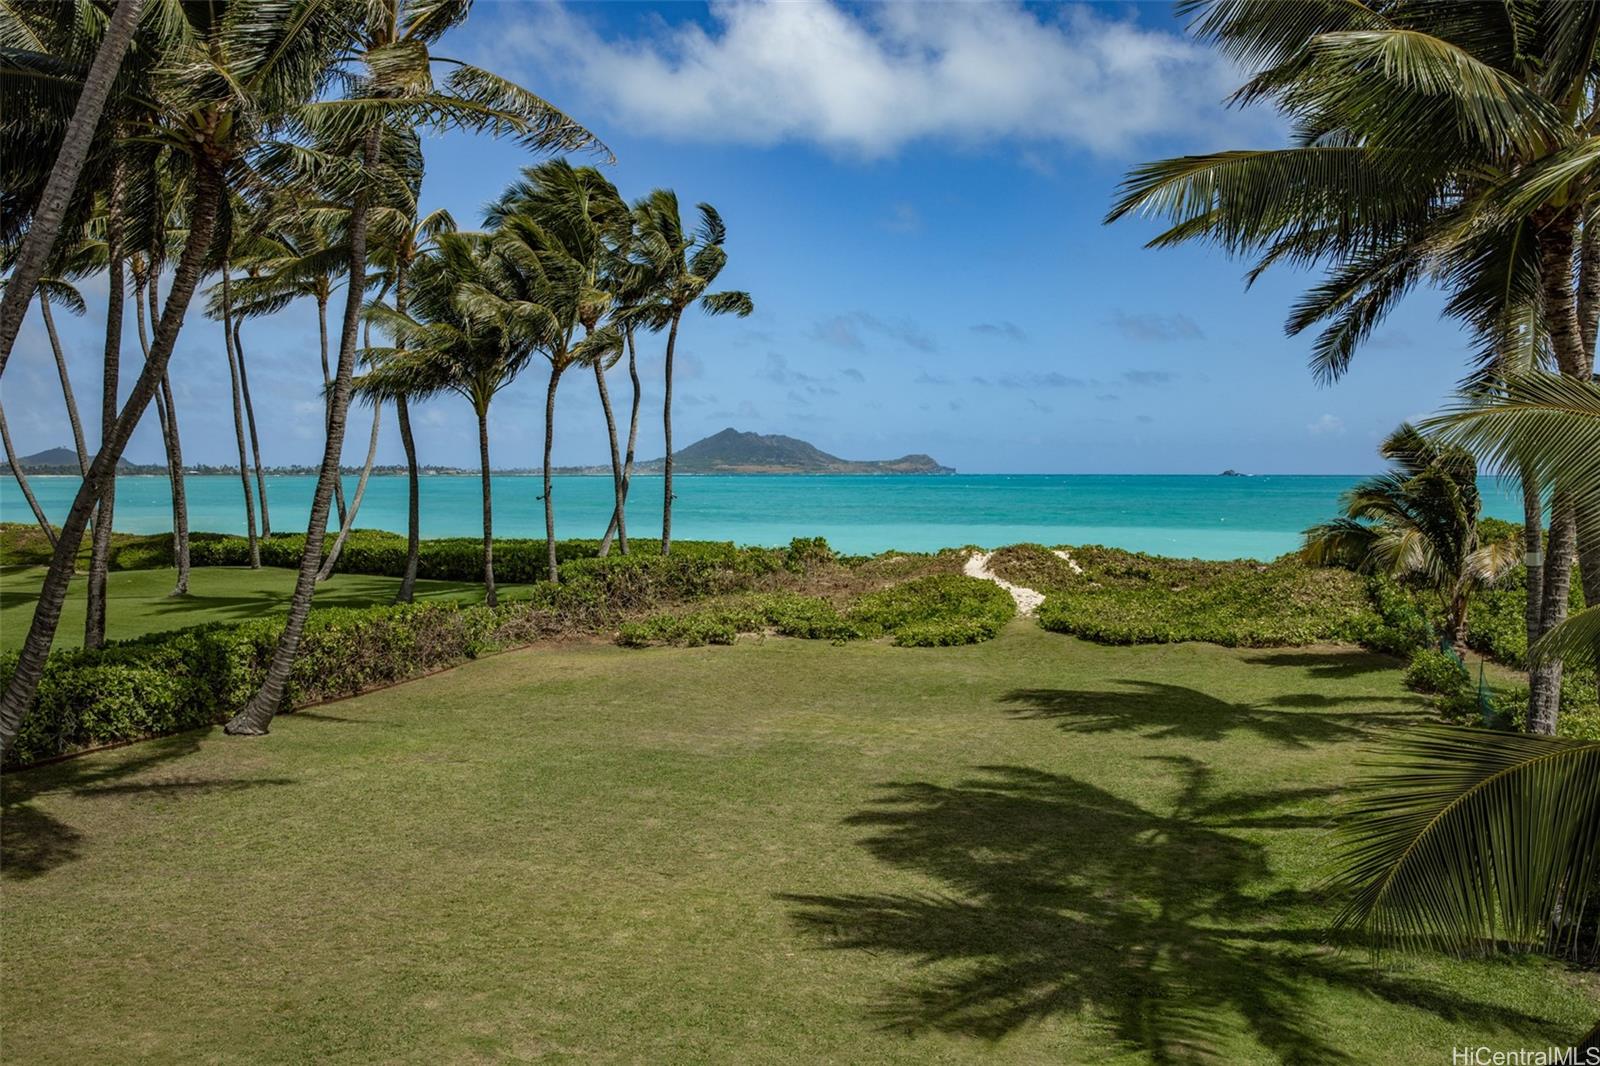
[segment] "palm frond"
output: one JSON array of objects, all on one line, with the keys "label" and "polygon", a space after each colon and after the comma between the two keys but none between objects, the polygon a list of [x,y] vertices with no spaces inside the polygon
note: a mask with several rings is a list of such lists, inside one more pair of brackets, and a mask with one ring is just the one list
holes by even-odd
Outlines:
[{"label": "palm frond", "polygon": [[1404,945],[1435,944],[1466,951],[1491,950],[1503,944],[1521,947],[1570,947],[1595,926],[1594,895],[1600,863],[1600,743],[1437,726],[1420,729],[1390,741],[1383,754],[1384,773],[1361,784],[1361,798],[1344,820],[1344,867],[1334,886],[1349,899],[1336,924],[1366,931],[1381,943]]}]

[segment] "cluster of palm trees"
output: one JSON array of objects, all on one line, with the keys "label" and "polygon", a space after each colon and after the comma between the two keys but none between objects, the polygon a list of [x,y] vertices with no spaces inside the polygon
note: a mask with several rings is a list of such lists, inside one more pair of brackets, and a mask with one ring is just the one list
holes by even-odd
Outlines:
[{"label": "cluster of palm trees", "polygon": [[[1593,904],[1600,895],[1600,742],[1555,740],[1565,659],[1600,648],[1600,395],[1592,377],[1600,304],[1600,5],[1544,0],[1441,4],[1395,0],[1311,0],[1285,5],[1243,0],[1196,0],[1186,5],[1198,33],[1253,73],[1235,101],[1269,103],[1290,123],[1294,142],[1283,148],[1216,152],[1148,163],[1130,172],[1108,220],[1146,213],[1170,223],[1151,244],[1208,241],[1254,260],[1250,279],[1276,264],[1323,267],[1326,275],[1295,306],[1286,325],[1291,335],[1317,327],[1312,368],[1323,381],[1337,379],[1393,308],[1418,285],[1434,285],[1477,342],[1460,409],[1421,427],[1485,456],[1523,483],[1531,735],[1519,738],[1483,731],[1434,731],[1396,743],[1395,773],[1382,779],[1354,813],[1346,918],[1395,939],[1417,939],[1474,949],[1504,944],[1574,947],[1599,938]],[[1570,584],[1575,562],[1589,609],[1568,620]],[[1374,532],[1324,530],[1330,551],[1361,537],[1370,549]],[[1470,552],[1461,552],[1457,576],[1470,576]]]},{"label": "cluster of palm trees", "polygon": [[[637,340],[639,330],[666,330],[664,431],[668,443],[661,551],[671,552],[671,393],[673,361],[681,317],[696,304],[709,313],[748,315],[754,306],[747,292],[706,292],[726,263],[724,224],[713,207],[701,203],[697,228],[685,228],[675,193],[658,189],[631,206],[596,168],[555,160],[529,168],[488,208],[486,231],[458,231],[443,217],[426,228],[426,245],[411,244],[412,254],[391,272],[393,303],[374,302],[367,320],[392,339],[392,346],[365,348],[367,369],[355,385],[358,396],[404,403],[451,391],[469,401],[477,420],[482,491],[484,583],[487,601],[495,603],[488,417],[493,397],[538,358],[548,365],[542,467],[548,579],[558,580],[552,464],[557,392],[564,375],[576,367],[592,371],[607,429],[614,486],[614,509],[600,554],[615,544],[627,553],[626,504],[634,466],[640,410]],[[605,374],[626,354],[633,390],[626,449],[622,444]],[[417,542],[414,507],[409,538],[413,553]],[[408,459],[415,497],[415,459],[408,446]]]},{"label": "cluster of palm trees", "polygon": [[[85,533],[93,522],[88,644],[102,641],[116,463],[152,400],[156,400],[174,474],[182,471],[168,363],[204,278],[220,277],[214,299],[242,402],[247,375],[238,323],[284,296],[294,278],[330,307],[331,278],[342,278],[344,300],[328,345],[326,440],[289,615],[260,690],[229,727],[233,733],[262,732],[281,701],[318,578],[351,399],[370,273],[380,279],[408,254],[397,233],[414,231],[421,165],[417,128],[474,130],[514,138],[531,150],[605,151],[594,135],[530,91],[483,69],[433,54],[432,45],[470,14],[471,0],[82,0],[12,0],[0,9],[0,247],[10,271],[0,302],[0,375],[9,360],[24,314],[38,294],[71,304],[58,283],[103,270],[108,280],[100,448],[86,459],[80,486],[61,528],[28,634],[0,704],[0,752],[8,746],[35,694]],[[131,280],[142,351],[126,400],[120,402],[123,321]]]}]

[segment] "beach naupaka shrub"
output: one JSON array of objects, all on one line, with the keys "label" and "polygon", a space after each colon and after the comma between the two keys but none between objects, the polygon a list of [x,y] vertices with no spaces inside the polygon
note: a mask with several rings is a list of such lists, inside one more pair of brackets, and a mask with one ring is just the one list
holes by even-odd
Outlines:
[{"label": "beach naupaka shrub", "polygon": [[994,638],[1015,613],[1012,597],[991,582],[955,574],[935,574],[916,578],[867,594],[842,611],[824,597],[787,593],[747,596],[683,611],[665,612],[622,625],[617,643],[634,647],[656,644],[694,645],[731,642],[738,633],[773,632],[783,636],[841,641],[889,636],[899,647],[961,646]]},{"label": "beach naupaka shrub", "polygon": [[1309,567],[1291,555],[1267,564],[1246,560],[1231,561],[1179,560],[1096,546],[1070,549],[1084,573],[1049,594],[1037,613],[1041,627],[1109,644],[1161,643],[1200,641],[1243,647],[1293,646],[1334,640],[1357,641],[1364,632],[1382,627],[1383,621],[1371,607],[1364,578],[1343,569]]}]

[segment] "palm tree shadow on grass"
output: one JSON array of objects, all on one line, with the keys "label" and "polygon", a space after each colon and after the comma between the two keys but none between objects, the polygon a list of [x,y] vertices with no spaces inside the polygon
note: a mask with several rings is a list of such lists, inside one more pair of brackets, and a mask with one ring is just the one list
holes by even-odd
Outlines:
[{"label": "palm tree shadow on grass", "polygon": [[1269,652],[1247,656],[1246,661],[1254,664],[1305,669],[1315,678],[1344,679],[1395,669],[1404,665],[1403,661],[1395,657],[1363,650],[1315,651],[1289,651]]},{"label": "palm tree shadow on grass", "polygon": [[79,758],[29,770],[8,772],[0,778],[0,875],[16,881],[36,877],[81,856],[83,836],[77,829],[50,814],[34,801],[40,796],[65,793],[81,799],[120,796],[149,797],[175,797],[292,784],[294,779],[273,777],[229,779],[203,778],[167,773],[152,778],[150,772],[197,751],[204,729],[141,742],[135,755],[113,761]]},{"label": "palm tree shadow on grass", "polygon": [[846,822],[874,831],[861,845],[885,864],[941,881],[947,890],[934,894],[785,895],[798,929],[830,948],[900,956],[927,974],[888,991],[869,1013],[885,1029],[911,1034],[931,1030],[993,1039],[1050,1016],[1086,1014],[1105,1026],[1108,1040],[1165,1062],[1209,1061],[1243,1038],[1290,1062],[1351,1062],[1351,1056],[1331,1043],[1311,997],[1319,989],[1348,990],[1452,1019],[1488,1022],[1532,1037],[1549,1035],[1543,1019],[1473,1000],[1426,982],[1390,976],[1351,957],[1331,953],[1317,929],[1323,913],[1312,896],[1296,891],[1257,892],[1272,875],[1263,845],[1228,832],[1242,827],[1308,828],[1323,823],[1321,813],[1302,813],[1328,789],[1290,789],[1254,795],[1212,795],[1209,770],[1193,759],[1173,758],[1180,790],[1171,814],[1160,814],[1071,777],[1015,766],[981,767],[981,775],[948,787],[922,782],[886,784],[878,801]]},{"label": "palm tree shadow on grass", "polygon": [[1321,693],[1283,695],[1262,703],[1234,703],[1193,688],[1145,680],[1118,680],[1124,690],[1016,689],[1001,695],[1001,702],[1016,705],[1019,718],[1056,720],[1064,731],[1082,733],[1136,731],[1155,738],[1218,741],[1241,729],[1281,745],[1303,748],[1331,742],[1365,739],[1378,727],[1397,725],[1405,715],[1373,705],[1385,703],[1415,704],[1415,698],[1374,696],[1331,697]]}]

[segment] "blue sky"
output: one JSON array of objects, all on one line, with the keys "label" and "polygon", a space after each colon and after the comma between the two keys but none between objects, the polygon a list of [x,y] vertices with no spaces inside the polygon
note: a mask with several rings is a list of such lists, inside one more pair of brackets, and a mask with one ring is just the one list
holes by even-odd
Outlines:
[{"label": "blue sky", "polygon": [[[1202,248],[1145,250],[1152,225],[1100,222],[1127,167],[1168,154],[1273,144],[1281,135],[1270,114],[1227,110],[1222,102],[1241,74],[1185,35],[1167,5],[746,5],[523,4],[480,0],[471,20],[438,50],[493,67],[551,99],[603,137],[619,159],[610,176],[629,197],[667,185],[686,203],[714,202],[731,230],[723,285],[752,292],[758,312],[747,320],[691,318],[681,336],[675,434],[681,445],[724,427],[797,435],[846,458],[878,458],[925,451],[965,472],[1362,472],[1378,467],[1374,445],[1396,422],[1435,408],[1463,371],[1466,346],[1431,292],[1412,296],[1338,385],[1319,388],[1305,367],[1311,339],[1284,337],[1281,322],[1307,276],[1281,271],[1244,290],[1244,265]],[[315,317],[309,304],[246,327],[247,352],[268,463],[313,463],[321,453]],[[173,357],[185,451],[190,462],[232,462],[234,446],[220,326],[193,315]],[[447,206],[465,226],[529,158],[513,145],[454,134],[429,137],[425,207]],[[4,403],[22,452],[70,442],[44,331],[31,315],[6,378]],[[491,418],[496,466],[537,465],[545,376],[535,368],[497,398]],[[602,463],[607,449],[592,377],[572,374],[561,383],[556,462]],[[415,416],[423,461],[468,466],[477,459],[472,419],[464,401],[442,397]],[[96,437],[103,280],[85,320],[60,322],[91,445]],[[660,338],[644,338],[641,458],[660,455]],[[127,451],[135,461],[160,461],[153,412]],[[357,464],[366,446],[368,415],[355,414],[345,460]],[[397,432],[386,417],[379,460],[401,461]],[[610,389],[625,411],[628,381],[619,368]]]}]

